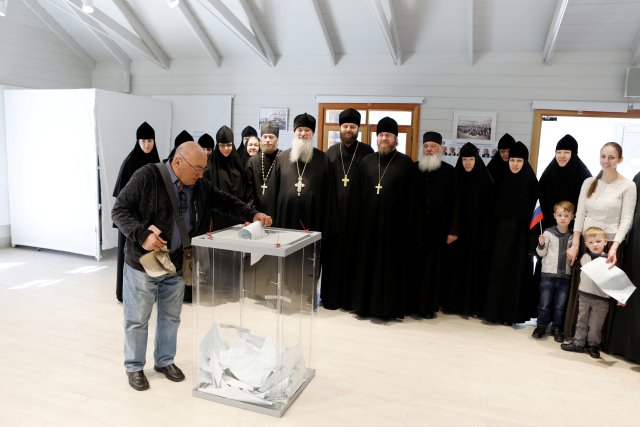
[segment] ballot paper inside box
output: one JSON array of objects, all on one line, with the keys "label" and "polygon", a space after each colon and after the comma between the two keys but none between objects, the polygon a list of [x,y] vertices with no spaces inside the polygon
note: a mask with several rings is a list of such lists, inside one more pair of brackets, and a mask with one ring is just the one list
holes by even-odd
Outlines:
[{"label": "ballot paper inside box", "polygon": [[239,226],[192,238],[195,259],[193,299],[194,317],[194,345],[193,396],[274,416],[281,416],[316,374],[311,364],[312,331],[316,308],[317,282],[319,277],[320,233],[280,229],[267,229],[263,237],[254,240],[242,238]]}]

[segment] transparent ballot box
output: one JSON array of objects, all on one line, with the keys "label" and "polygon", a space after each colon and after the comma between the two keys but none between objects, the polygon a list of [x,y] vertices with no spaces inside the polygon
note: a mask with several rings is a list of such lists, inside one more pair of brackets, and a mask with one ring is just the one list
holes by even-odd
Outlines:
[{"label": "transparent ballot box", "polygon": [[316,374],[310,363],[313,323],[315,315],[317,283],[319,277],[320,233],[270,228],[261,237],[243,238],[240,233],[245,231],[240,225],[193,238],[195,263],[193,284],[194,330],[194,396],[275,416],[281,416]]}]

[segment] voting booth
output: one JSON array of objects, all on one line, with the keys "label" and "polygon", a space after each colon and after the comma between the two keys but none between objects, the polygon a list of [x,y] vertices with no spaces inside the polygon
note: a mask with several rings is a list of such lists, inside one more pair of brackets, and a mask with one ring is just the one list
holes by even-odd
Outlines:
[{"label": "voting booth", "polygon": [[316,308],[317,280],[319,275],[320,233],[272,228],[253,233],[240,225],[193,238],[192,242],[195,257],[193,301],[194,313],[194,396],[278,417],[284,413],[316,374],[311,365],[312,331]]}]

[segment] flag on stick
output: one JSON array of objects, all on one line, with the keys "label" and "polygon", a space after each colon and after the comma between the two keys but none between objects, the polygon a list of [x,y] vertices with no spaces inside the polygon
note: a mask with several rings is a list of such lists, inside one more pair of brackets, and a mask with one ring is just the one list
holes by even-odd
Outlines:
[{"label": "flag on stick", "polygon": [[541,208],[539,200],[537,200],[530,224],[530,230],[534,228],[536,224],[537,224],[541,222],[543,218],[543,214]]}]

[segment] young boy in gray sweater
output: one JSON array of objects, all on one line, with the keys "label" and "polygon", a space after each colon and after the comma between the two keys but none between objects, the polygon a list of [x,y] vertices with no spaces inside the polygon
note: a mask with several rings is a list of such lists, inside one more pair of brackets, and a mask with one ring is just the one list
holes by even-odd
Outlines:
[{"label": "young boy in gray sweater", "polygon": [[553,209],[556,226],[548,228],[538,239],[538,244],[536,251],[542,258],[542,265],[539,298],[537,326],[531,335],[535,338],[540,339],[545,335],[548,324],[553,321],[554,341],[559,342],[564,342],[563,326],[568,295],[570,289],[571,269],[567,259],[566,252],[572,243],[572,234],[568,227],[574,217],[575,206],[567,200],[556,203]]}]

